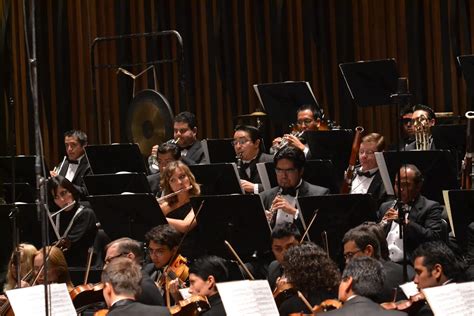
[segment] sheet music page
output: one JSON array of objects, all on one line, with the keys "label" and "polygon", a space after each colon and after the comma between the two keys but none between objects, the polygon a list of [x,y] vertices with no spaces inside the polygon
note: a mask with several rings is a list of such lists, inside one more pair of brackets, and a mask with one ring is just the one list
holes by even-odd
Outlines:
[{"label": "sheet music page", "polygon": [[[428,288],[422,290],[435,316],[466,316],[473,315],[472,299],[471,300],[471,304],[466,304],[465,297],[470,297],[471,299],[474,293],[473,282],[462,284],[454,283],[436,287]],[[462,291],[466,291],[467,289],[469,293],[462,293]]]},{"label": "sheet music page", "polygon": [[449,190],[443,190],[442,192],[446,210],[448,215],[449,223],[454,237],[456,237],[453,223],[452,214],[450,204],[449,194]]},{"label": "sheet music page", "polygon": [[217,283],[217,287],[227,314],[229,316],[251,315],[268,316],[279,315],[278,311],[267,280],[256,280],[252,281],[248,280],[243,280],[241,281],[237,281],[221,283]]},{"label": "sheet music page", "polygon": [[418,289],[416,284],[412,281],[413,282],[409,282],[399,285],[406,297],[409,298],[419,293]]},{"label": "sheet music page", "polygon": [[209,161],[207,162],[211,163],[207,141],[207,139],[203,139],[205,140],[201,140],[201,144],[206,161]]},{"label": "sheet music page", "polygon": [[375,152],[375,155],[378,167],[380,171],[380,174],[382,178],[384,185],[385,188],[388,195],[395,195],[394,193],[393,186],[391,182],[390,178],[386,164],[383,154],[383,152]]},{"label": "sheet music page", "polygon": [[265,111],[265,105],[264,105],[261,97],[260,92],[258,88],[258,84],[254,84],[253,87],[256,94],[259,100],[261,105],[262,105],[262,106]]},{"label": "sheet music page", "polygon": [[[44,285],[38,285],[36,286],[10,290],[6,292],[8,298],[16,316],[41,316],[45,315]],[[53,284],[49,285],[49,292],[51,300],[51,316],[72,316],[77,315],[65,283]],[[28,301],[28,305],[24,303]]]},{"label": "sheet music page", "polygon": [[271,186],[267,171],[266,166],[265,168],[265,163],[257,163],[256,165],[259,176],[261,180],[262,184],[264,190],[268,190],[271,189]]}]

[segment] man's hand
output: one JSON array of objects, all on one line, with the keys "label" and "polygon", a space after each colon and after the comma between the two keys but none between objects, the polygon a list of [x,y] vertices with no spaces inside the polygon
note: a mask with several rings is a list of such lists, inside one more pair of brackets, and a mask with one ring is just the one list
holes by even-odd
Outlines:
[{"label": "man's hand", "polygon": [[304,151],[305,147],[305,145],[301,142],[299,138],[291,134],[288,134],[284,136],[287,140],[289,145],[300,149],[300,150]]},{"label": "man's hand", "polygon": [[271,208],[272,210],[276,210],[280,209],[285,212],[292,215],[293,216],[295,215],[297,211],[295,207],[291,206],[286,199],[279,195],[277,195],[273,201],[272,204]]},{"label": "man's hand", "polygon": [[54,170],[50,171],[50,176],[52,177],[56,177],[58,174],[58,172]]},{"label": "man's hand", "polygon": [[382,220],[382,222],[387,222],[393,220],[397,220],[398,218],[398,211],[392,208],[391,208],[389,209],[388,209],[384,216]]},{"label": "man's hand", "polygon": [[254,192],[254,183],[252,183],[246,180],[240,180],[240,184],[242,188],[245,192],[252,193]]},{"label": "man's hand", "polygon": [[152,147],[151,156],[157,157],[157,152],[159,145],[155,145]]}]

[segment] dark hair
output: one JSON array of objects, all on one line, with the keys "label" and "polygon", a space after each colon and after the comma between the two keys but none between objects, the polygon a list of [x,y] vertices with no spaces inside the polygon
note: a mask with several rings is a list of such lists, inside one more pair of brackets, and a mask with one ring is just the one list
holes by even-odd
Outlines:
[{"label": "dark hair", "polygon": [[[418,168],[418,167],[412,164],[403,164],[400,169],[410,169],[414,171],[414,184],[418,185],[419,184],[423,183],[424,179],[424,178],[421,172]],[[402,177],[404,176],[405,171],[402,171],[400,172]]]},{"label": "dark hair", "polygon": [[285,159],[289,160],[293,162],[295,168],[299,170],[302,170],[306,162],[306,159],[303,151],[298,148],[291,146],[286,146],[278,151],[275,155],[274,158],[274,162],[275,166],[276,166],[279,160]]},{"label": "dark hair", "polygon": [[400,118],[407,114],[413,113],[413,106],[409,105],[407,106],[406,106],[401,109],[399,114]]},{"label": "dark hair", "polygon": [[362,142],[374,142],[376,145],[377,151],[382,151],[384,150],[386,145],[385,142],[384,138],[381,134],[375,133],[370,133],[362,138]]},{"label": "dark hair", "polygon": [[282,265],[288,279],[294,286],[302,291],[306,296],[312,293],[316,293],[321,290],[326,291],[336,290],[340,280],[340,273],[337,266],[328,256],[324,250],[315,244],[309,242],[293,246],[286,251]]},{"label": "dark hair", "polygon": [[361,230],[364,230],[369,232],[375,235],[375,236],[378,240],[380,248],[380,255],[383,260],[390,260],[389,258],[389,254],[388,245],[383,228],[377,223],[375,222],[365,222],[359,226]]},{"label": "dark hair", "polygon": [[435,113],[431,107],[421,104],[416,104],[418,105],[414,105],[412,109],[413,112],[420,110],[427,112],[428,116],[427,118],[430,120],[435,119],[436,119],[436,117]]},{"label": "dark hair", "polygon": [[343,238],[342,243],[344,244],[352,240],[362,252],[369,244],[373,247],[374,251],[374,259],[380,259],[380,249],[379,242],[376,236],[367,230],[362,228],[363,224],[358,226],[346,232]]},{"label": "dark hair", "polygon": [[448,279],[452,279],[456,281],[461,277],[462,272],[462,268],[460,263],[456,259],[455,255],[451,249],[444,243],[440,241],[434,241],[432,242],[427,242],[422,244],[415,250],[413,254],[413,258],[423,257],[423,265],[431,272],[435,265],[438,264],[442,266],[443,272]]},{"label": "dark hair", "polygon": [[56,175],[58,176],[53,177],[48,180],[48,191],[53,201],[57,192],[56,192],[59,186],[63,187],[71,193],[75,201],[78,202],[80,199],[80,193],[68,179],[61,175]]},{"label": "dark hair", "polygon": [[247,132],[252,142],[254,143],[258,140],[261,140],[261,136],[260,132],[256,127],[249,125],[239,125],[235,128],[234,132],[241,131]]},{"label": "dark hair", "polygon": [[76,137],[81,146],[83,146],[87,144],[87,142],[88,142],[86,133],[80,130],[71,130],[64,133],[64,137]]},{"label": "dark hair", "polygon": [[136,297],[141,293],[141,288],[140,284],[142,277],[141,267],[129,258],[121,257],[110,262],[105,268],[102,273],[101,279],[103,283],[110,283],[116,295],[131,295]]},{"label": "dark hair", "polygon": [[173,157],[173,159],[178,160],[180,159],[181,155],[181,151],[179,147],[175,144],[174,144],[166,142],[159,145],[157,150],[157,154],[164,154],[171,153]]},{"label": "dark hair", "polygon": [[357,257],[352,259],[346,266],[342,275],[342,279],[345,280],[352,276],[352,291],[357,295],[367,297],[373,300],[376,298],[383,289],[385,274],[382,264],[377,260],[373,258],[364,256],[366,257]]},{"label": "dark hair", "polygon": [[182,236],[174,227],[168,224],[165,224],[154,227],[149,231],[145,235],[145,239],[148,243],[152,241],[158,244],[167,246],[171,250],[179,245]]},{"label": "dark hair", "polygon": [[176,123],[187,123],[190,129],[194,129],[196,126],[196,118],[194,114],[190,112],[186,111],[180,113],[175,116],[173,121]]},{"label": "dark hair", "polygon": [[225,260],[219,257],[212,255],[201,257],[192,263],[189,270],[189,273],[192,273],[198,276],[205,281],[211,274],[217,282],[225,282],[229,280],[229,272],[226,266]]},{"label": "dark hair", "polygon": [[301,234],[295,224],[290,222],[285,222],[274,227],[272,231],[271,236],[272,240],[275,239],[281,239],[286,237],[290,237],[292,236],[299,241],[301,237]]},{"label": "dark hair", "polygon": [[322,109],[314,105],[310,104],[302,104],[297,110],[297,114],[302,111],[309,110],[313,113],[313,119],[315,120],[323,118],[323,113]]},{"label": "dark hair", "polygon": [[135,257],[135,262],[140,263],[142,262],[143,256],[143,248],[140,242],[137,241],[133,239],[127,237],[123,237],[115,240],[106,245],[105,250],[106,252],[112,245],[117,245],[117,251],[122,254],[127,254],[132,253]]}]

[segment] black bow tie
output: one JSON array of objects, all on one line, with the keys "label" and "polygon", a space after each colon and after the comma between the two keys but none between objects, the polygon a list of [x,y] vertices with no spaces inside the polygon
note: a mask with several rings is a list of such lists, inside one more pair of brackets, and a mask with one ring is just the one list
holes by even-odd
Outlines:
[{"label": "black bow tie", "polygon": [[245,170],[249,167],[250,163],[250,162],[246,163],[242,163],[241,167],[244,171]]},{"label": "black bow tie", "polygon": [[357,175],[362,176],[369,178],[373,177],[375,175],[375,171],[374,173],[370,173],[369,171],[364,172],[359,169],[356,171]]},{"label": "black bow tie", "polygon": [[281,188],[281,195],[289,195],[295,197],[298,189],[300,187],[295,187],[297,188]]},{"label": "black bow tie", "polygon": [[69,164],[79,164],[79,161],[77,160],[68,160]]}]

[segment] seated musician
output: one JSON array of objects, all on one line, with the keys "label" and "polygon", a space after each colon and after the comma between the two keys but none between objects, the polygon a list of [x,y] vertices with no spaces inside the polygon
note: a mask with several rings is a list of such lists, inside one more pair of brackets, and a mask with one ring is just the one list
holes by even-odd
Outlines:
[{"label": "seated musician", "polygon": [[358,193],[363,194],[370,193],[377,202],[377,207],[388,199],[387,194],[378,167],[375,155],[375,152],[380,152],[384,150],[385,146],[384,136],[376,133],[370,133],[362,138],[362,142],[361,142],[358,155],[360,164],[356,169],[356,171],[353,176],[350,194]]},{"label": "seated musician", "polygon": [[162,175],[161,182],[161,186],[164,192],[165,196],[171,193],[182,191],[176,195],[166,199],[160,204],[163,213],[166,217],[169,224],[175,228],[178,232],[185,233],[190,230],[184,241],[181,252],[186,258],[191,259],[196,257],[200,254],[196,240],[195,233],[191,230],[196,226],[195,213],[190,202],[190,198],[200,194],[200,187],[197,183],[194,176],[187,165],[180,161],[176,161],[170,163],[165,169]]},{"label": "seated musician", "polygon": [[[347,265],[354,258],[366,256],[371,257],[381,262],[386,276],[382,289],[374,300],[379,303],[388,302],[393,300],[393,289],[398,287],[405,282],[403,278],[403,267],[399,264],[381,258],[379,239],[371,230],[379,229],[381,235],[384,235],[381,227],[377,225],[371,225],[372,229],[368,229],[368,225],[362,224],[346,232],[343,239],[344,258]],[[414,274],[414,270],[410,267],[408,271],[408,279],[412,281]],[[397,300],[405,299],[401,291],[397,291]],[[382,241],[386,244],[386,240],[382,237]]]},{"label": "seated musician", "polygon": [[102,281],[104,285],[103,295],[106,302],[109,307],[109,311],[107,315],[141,316],[150,315],[170,315],[168,309],[162,306],[146,305],[137,301],[136,297],[138,296],[141,289],[140,284],[142,277],[142,273],[139,265],[133,259],[122,257],[111,261],[104,269],[102,273]]},{"label": "seated musician", "polygon": [[[161,196],[162,193],[160,185],[160,174],[162,174],[164,169],[170,162],[179,160],[181,155],[179,147],[175,144],[169,143],[164,143],[158,146],[155,154],[158,171],[146,177],[148,181],[152,193],[153,193],[157,196]],[[155,166],[155,164],[152,165]]]},{"label": "seated musician", "polygon": [[282,276],[284,271],[283,270],[282,264],[284,256],[288,249],[293,246],[299,244],[300,238],[301,240],[301,235],[296,226],[292,223],[284,223],[276,226],[273,230],[271,235],[272,241],[272,251],[276,260],[271,262],[268,268],[268,274],[267,279],[269,282],[271,290],[274,290],[276,286],[276,280]]},{"label": "seated musician", "polygon": [[407,257],[410,261],[413,250],[419,245],[424,242],[437,240],[441,239],[441,233],[442,229],[441,216],[443,208],[438,202],[431,201],[420,194],[423,184],[423,177],[417,166],[410,164],[406,164],[400,168],[401,182],[401,194],[399,197],[398,182],[398,175],[395,181],[394,190],[401,204],[398,208],[398,210],[394,208],[394,202],[390,201],[382,204],[379,209],[379,217],[384,225],[386,235],[390,253],[390,259],[395,262],[401,262],[403,259],[403,240],[400,239],[399,231],[400,227],[398,222],[399,216],[399,211],[405,212],[405,232]]},{"label": "seated musician", "polygon": [[[74,286],[71,281],[67,263],[62,250],[57,247],[53,246],[47,246],[46,249],[46,253],[48,260],[47,271],[47,279],[48,283],[66,283],[68,291],[73,290]],[[31,285],[44,284],[45,280],[44,275],[43,263],[44,265],[43,249],[36,252],[34,259],[34,269],[35,273],[36,283]]]},{"label": "seated musician", "polygon": [[434,143],[431,134],[430,128],[435,125],[436,121],[436,115],[432,108],[422,104],[417,105],[413,106],[412,122],[415,138],[422,135],[426,136],[427,144],[422,144],[419,138],[418,142],[416,139],[409,144],[406,145],[405,150],[421,150],[425,147],[429,150],[435,149]]},{"label": "seated musician", "polygon": [[234,134],[233,146],[238,159],[239,175],[241,179],[241,188],[247,193],[253,193],[257,194],[264,190],[257,170],[257,163],[268,162],[273,161],[273,156],[263,152],[262,139],[259,130],[255,127],[247,125],[241,125],[236,127]]},{"label": "seated musician", "polygon": [[[143,246],[137,241],[124,237],[110,242],[106,247],[106,253],[104,269],[117,258],[126,257],[132,260],[137,264],[140,265],[143,260]],[[151,278],[149,277],[147,273],[143,273],[140,283],[141,290],[137,298],[136,298],[138,302],[149,305],[164,305],[163,298],[158,288]]]},{"label": "seated musician", "polygon": [[[312,105],[309,104],[300,106],[297,111],[297,123],[296,127],[299,132],[310,131],[318,131],[320,127],[321,123],[322,115],[322,110]],[[282,137],[279,137],[273,140],[272,144],[272,148],[271,152],[276,153],[281,146],[281,143],[284,139],[288,144],[290,146],[298,148],[304,152],[305,156],[309,158],[311,156],[310,154],[309,147],[302,143],[302,138],[295,136],[293,132],[292,134],[287,134]]]},{"label": "seated musician", "polygon": [[268,216],[271,217],[271,226],[285,222],[292,222],[294,221],[300,231],[303,231],[307,224],[302,222],[302,217],[298,215],[299,211],[296,207],[296,197],[323,195],[329,194],[329,189],[315,185],[310,184],[302,179],[306,160],[303,151],[292,146],[288,146],[277,152],[274,157],[275,170],[277,178],[278,186],[274,188],[264,191],[260,194],[265,210],[268,210]]},{"label": "seated musician", "polygon": [[199,295],[207,297],[209,302],[210,308],[209,310],[201,314],[207,316],[219,316],[226,315],[224,307],[217,289],[216,283],[221,282],[225,282],[229,280],[229,273],[224,259],[216,256],[205,256],[198,259],[191,264],[189,272],[189,280],[190,282],[189,293],[193,295]]},{"label": "seated musician", "polygon": [[383,288],[384,278],[384,273],[382,264],[378,260],[367,256],[355,258],[348,263],[342,275],[342,279],[339,286],[339,300],[344,303],[341,309],[330,311],[323,315],[362,315],[366,316],[391,315],[408,315],[402,312],[385,310],[373,300]]},{"label": "seated musician", "polygon": [[[400,128],[401,142],[399,146],[400,150],[405,150],[406,146],[414,141],[415,137],[413,127],[412,117],[413,113],[413,106],[407,105],[401,109],[399,117],[400,121]],[[391,150],[396,150],[398,145],[399,144],[391,144],[388,149]]]},{"label": "seated musician", "polygon": [[[285,253],[282,265],[284,270],[287,281],[303,294],[312,306],[320,304],[323,300],[334,298],[337,293],[337,288],[340,278],[340,273],[335,263],[330,259],[325,251],[314,243],[303,243],[292,247]],[[287,315],[301,312],[306,313],[310,312],[304,303],[298,295],[294,295],[282,303],[279,308],[280,315]]]},{"label": "seated musician", "polygon": [[[64,245],[67,249],[65,256],[69,266],[85,266],[88,250],[93,244],[97,233],[96,218],[94,211],[88,207],[80,203],[79,193],[74,185],[69,180],[62,176],[56,176],[48,180],[48,189],[51,199],[55,203],[49,211],[54,212],[60,209],[67,208],[52,219],[56,227],[55,228],[60,238],[60,246]],[[58,237],[54,234],[55,239]]]}]

